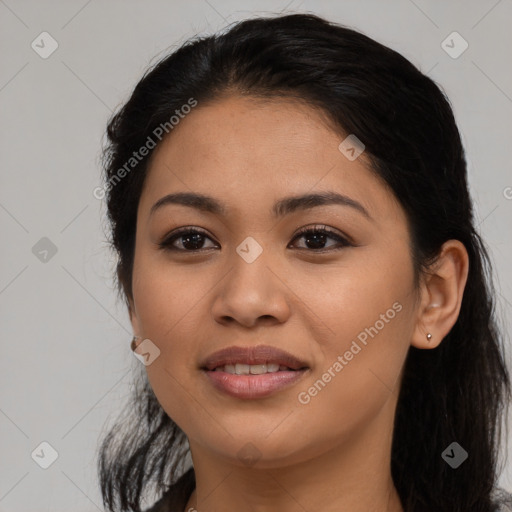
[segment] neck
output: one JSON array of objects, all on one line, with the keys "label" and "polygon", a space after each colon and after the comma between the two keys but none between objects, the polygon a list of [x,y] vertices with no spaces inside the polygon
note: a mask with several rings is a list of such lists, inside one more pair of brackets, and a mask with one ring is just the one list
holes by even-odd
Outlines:
[{"label": "neck", "polygon": [[310,447],[309,451],[316,450],[315,458],[304,452],[301,457],[288,464],[279,463],[263,456],[257,464],[247,467],[229,460],[225,460],[189,440],[196,479],[196,487],[187,504],[185,511],[210,512],[230,512],[234,510],[260,512],[292,512],[312,510],[321,510],[325,512],[404,512],[391,476],[390,466],[392,430],[394,408],[385,408],[374,421],[343,442],[319,454],[315,447]]}]

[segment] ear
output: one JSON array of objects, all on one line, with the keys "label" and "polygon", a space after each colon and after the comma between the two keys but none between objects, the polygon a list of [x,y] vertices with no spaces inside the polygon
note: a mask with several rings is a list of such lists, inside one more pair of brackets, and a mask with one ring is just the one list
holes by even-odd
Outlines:
[{"label": "ear", "polygon": [[[420,288],[420,304],[418,308],[418,316],[411,343],[415,348],[426,349],[436,348],[451,329],[458,318],[468,274],[469,260],[465,246],[459,240],[449,240],[443,244],[437,259],[430,268],[427,274],[423,276]],[[427,334],[432,334],[429,340]]]}]

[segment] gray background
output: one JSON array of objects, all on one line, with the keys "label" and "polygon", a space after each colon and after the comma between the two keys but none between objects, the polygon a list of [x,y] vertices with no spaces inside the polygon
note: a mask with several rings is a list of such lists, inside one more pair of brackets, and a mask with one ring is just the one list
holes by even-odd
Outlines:
[{"label": "gray background", "polygon": [[[512,293],[511,255],[512,177],[509,154],[512,117],[512,75],[510,66],[512,6],[511,0],[437,1],[413,0],[375,1],[231,1],[215,0],[171,1],[73,1],[0,0],[0,109],[0,157],[1,165],[0,216],[2,235],[0,290],[2,353],[0,360],[0,511],[91,511],[102,509],[94,466],[100,430],[113,421],[129,392],[132,373],[139,363],[130,352],[131,331],[124,305],[116,299],[112,277],[115,261],[105,242],[105,206],[92,195],[100,180],[99,158],[104,128],[109,115],[128,95],[148,64],[192,35],[213,32],[238,19],[266,13],[310,11],[360,30],[403,54],[444,88],[452,103],[468,154],[470,182],[480,229],[488,243],[495,266],[498,307],[505,328],[510,334]],[[30,454],[45,440],[58,452],[58,457],[48,469],[41,469]],[[459,58],[450,57],[440,44],[455,30],[470,44]],[[60,46],[45,60],[30,45],[46,30]],[[44,236],[54,244],[58,252],[44,256],[38,243]],[[508,465],[501,477],[500,485],[512,490],[512,466]]]}]

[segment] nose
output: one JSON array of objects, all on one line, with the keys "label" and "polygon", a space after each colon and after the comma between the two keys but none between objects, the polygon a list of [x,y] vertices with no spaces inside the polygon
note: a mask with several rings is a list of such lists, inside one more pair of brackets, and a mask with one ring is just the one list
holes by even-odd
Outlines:
[{"label": "nose", "polygon": [[284,279],[276,265],[272,263],[264,252],[253,262],[249,263],[236,253],[231,259],[232,265],[231,269],[215,289],[216,295],[212,305],[212,313],[216,322],[226,325],[232,323],[237,323],[245,327],[253,327],[260,323],[269,325],[283,323],[290,317],[290,307],[286,296],[289,292]]}]

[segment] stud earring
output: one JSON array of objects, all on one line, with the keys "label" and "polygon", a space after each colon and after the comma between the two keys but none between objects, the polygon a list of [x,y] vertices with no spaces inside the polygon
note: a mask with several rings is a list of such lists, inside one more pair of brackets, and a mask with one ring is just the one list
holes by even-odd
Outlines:
[{"label": "stud earring", "polygon": [[426,337],[429,342],[432,338],[432,334],[431,333],[427,333]]}]

